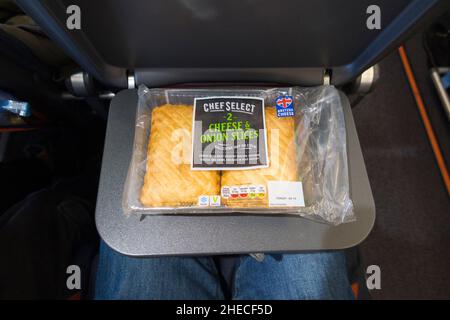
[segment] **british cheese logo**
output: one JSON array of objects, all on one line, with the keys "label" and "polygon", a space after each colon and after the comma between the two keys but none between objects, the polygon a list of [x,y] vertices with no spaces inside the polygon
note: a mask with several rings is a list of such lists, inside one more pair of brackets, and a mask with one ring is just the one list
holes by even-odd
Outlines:
[{"label": "british cheese logo", "polygon": [[280,117],[291,117],[295,115],[294,108],[294,100],[292,96],[285,95],[277,97],[275,101],[275,102],[277,110],[277,116]]},{"label": "british cheese logo", "polygon": [[285,109],[291,106],[293,100],[291,96],[281,96],[277,98],[276,102],[277,106],[279,106]]}]

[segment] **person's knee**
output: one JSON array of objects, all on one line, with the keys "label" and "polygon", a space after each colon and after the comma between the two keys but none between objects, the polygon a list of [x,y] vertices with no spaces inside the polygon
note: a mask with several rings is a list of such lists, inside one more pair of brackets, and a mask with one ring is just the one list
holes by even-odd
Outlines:
[{"label": "person's knee", "polygon": [[296,287],[291,290],[297,293],[302,299],[352,299],[351,288],[348,278],[346,264],[345,254],[339,250],[334,252],[322,252],[306,254],[289,255],[285,256],[287,268],[287,272],[291,275],[291,279],[290,283]]},{"label": "person's knee", "polygon": [[205,258],[171,257],[149,258],[134,258],[123,255],[102,244],[97,275],[95,295],[97,299],[215,299],[223,297],[219,285],[217,272],[211,259]]},{"label": "person's knee", "polygon": [[262,263],[248,257],[244,257],[241,262],[236,274],[235,289],[235,297],[239,299],[345,299],[352,298],[350,286],[347,278],[345,255],[341,252],[322,252],[318,253],[292,254],[283,255],[281,259],[277,259],[276,256],[267,255]]}]

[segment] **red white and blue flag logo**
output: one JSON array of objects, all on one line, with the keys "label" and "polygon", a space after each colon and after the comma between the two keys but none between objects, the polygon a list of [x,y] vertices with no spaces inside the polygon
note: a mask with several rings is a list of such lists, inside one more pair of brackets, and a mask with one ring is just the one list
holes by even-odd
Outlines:
[{"label": "red white and blue flag logo", "polygon": [[275,101],[277,110],[277,116],[280,117],[291,117],[295,115],[294,108],[294,101],[292,96],[284,95],[282,96],[277,97]]}]

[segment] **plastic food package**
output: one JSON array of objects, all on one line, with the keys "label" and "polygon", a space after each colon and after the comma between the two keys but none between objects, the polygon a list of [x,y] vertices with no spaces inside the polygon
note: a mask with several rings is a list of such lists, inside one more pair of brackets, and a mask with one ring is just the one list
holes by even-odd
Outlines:
[{"label": "plastic food package", "polygon": [[185,89],[150,89],[140,85],[138,92],[139,96],[133,152],[123,196],[123,206],[125,214],[276,214],[297,215],[333,224],[338,224],[354,220],[353,207],[350,197],[344,116],[338,92],[332,85],[312,88],[287,87],[283,88],[256,88],[240,87]]}]

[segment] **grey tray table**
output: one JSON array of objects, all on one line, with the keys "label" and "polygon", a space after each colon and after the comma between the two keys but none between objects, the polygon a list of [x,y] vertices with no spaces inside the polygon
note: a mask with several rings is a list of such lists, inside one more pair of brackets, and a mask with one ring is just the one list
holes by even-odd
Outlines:
[{"label": "grey tray table", "polygon": [[122,194],[133,147],[135,117],[137,105],[137,90],[123,90],[111,101],[96,209],[96,224],[101,237],[113,249],[123,254],[131,256],[196,255],[217,255],[247,253],[292,252],[341,249],[355,246],[365,239],[373,227],[375,216],[375,206],[350,106],[346,96],[341,94],[346,121],[351,194],[357,218],[356,222],[334,226],[310,221],[301,217],[232,215],[233,216],[124,216],[122,209]]}]

